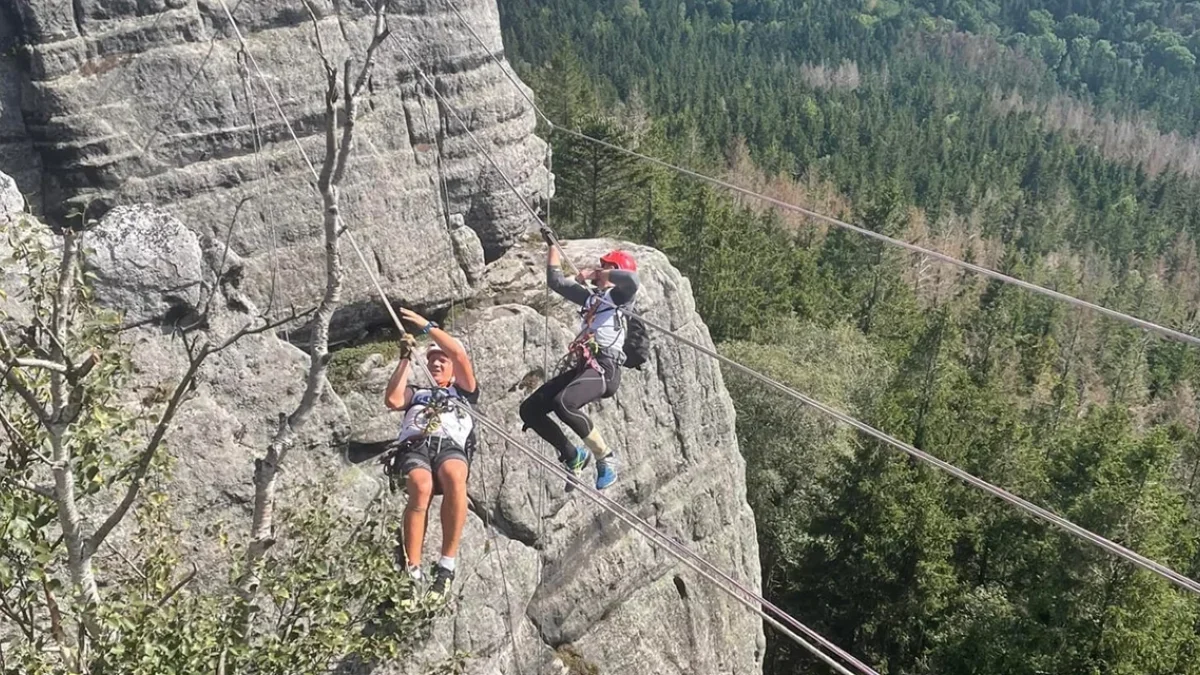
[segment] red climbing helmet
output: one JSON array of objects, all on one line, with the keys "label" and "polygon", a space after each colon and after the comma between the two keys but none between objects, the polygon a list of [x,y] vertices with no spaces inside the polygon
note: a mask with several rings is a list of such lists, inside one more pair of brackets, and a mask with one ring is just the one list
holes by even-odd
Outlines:
[{"label": "red climbing helmet", "polygon": [[609,264],[614,266],[618,269],[635,272],[637,271],[637,265],[633,256],[626,252],[621,250],[614,250],[600,257],[601,264]]}]

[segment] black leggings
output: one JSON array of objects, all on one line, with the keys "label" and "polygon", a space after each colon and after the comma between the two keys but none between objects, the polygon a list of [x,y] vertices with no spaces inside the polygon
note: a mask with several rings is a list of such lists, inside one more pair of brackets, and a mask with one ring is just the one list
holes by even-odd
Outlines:
[{"label": "black leggings", "polygon": [[562,430],[548,415],[552,411],[582,439],[591,433],[593,426],[592,422],[580,409],[585,405],[596,400],[613,396],[617,391],[620,381],[619,367],[608,359],[602,358],[597,361],[602,367],[602,373],[584,364],[562,373],[546,382],[523,401],[520,407],[520,415],[526,428],[531,428],[558,451],[560,460],[567,461],[574,457],[575,449]]}]

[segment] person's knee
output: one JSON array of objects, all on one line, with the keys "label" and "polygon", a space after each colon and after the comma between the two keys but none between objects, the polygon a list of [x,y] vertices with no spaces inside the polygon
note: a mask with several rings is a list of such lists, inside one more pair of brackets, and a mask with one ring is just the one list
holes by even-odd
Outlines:
[{"label": "person's knee", "polygon": [[553,399],[553,409],[557,415],[561,418],[566,414],[572,414],[578,409],[562,394],[560,394]]},{"label": "person's knee", "polygon": [[428,470],[413,470],[406,476],[406,485],[409,498],[408,509],[415,511],[424,511],[432,497],[433,491],[433,476]]},{"label": "person's knee", "polygon": [[452,459],[444,462],[438,469],[438,481],[444,494],[465,492],[468,474],[468,465],[460,460]]},{"label": "person's knee", "polygon": [[523,422],[527,424],[531,423],[544,414],[533,396],[522,401],[519,407],[519,414]]}]

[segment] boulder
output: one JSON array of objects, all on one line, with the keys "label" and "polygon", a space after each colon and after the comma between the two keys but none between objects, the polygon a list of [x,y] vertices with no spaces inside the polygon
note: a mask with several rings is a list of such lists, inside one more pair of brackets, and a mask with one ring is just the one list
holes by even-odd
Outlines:
[{"label": "boulder", "polygon": [[86,232],[85,246],[89,251],[86,262],[94,275],[94,288],[99,302],[121,312],[127,324],[179,319],[194,312],[201,300],[204,277],[203,255],[198,237],[165,210],[147,205],[117,207],[111,211],[95,226]]}]

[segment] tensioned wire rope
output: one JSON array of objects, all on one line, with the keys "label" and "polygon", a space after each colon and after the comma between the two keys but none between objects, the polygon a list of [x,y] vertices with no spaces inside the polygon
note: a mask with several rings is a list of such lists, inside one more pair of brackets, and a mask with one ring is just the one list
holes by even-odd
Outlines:
[{"label": "tensioned wire rope", "polygon": [[[783,626],[763,608],[769,609],[798,630],[865,673],[876,673],[871,668],[736,580],[681,543],[668,537],[643,521],[642,523],[663,540],[676,558],[688,565],[728,593],[729,589],[714,578],[712,573],[754,600],[757,604],[749,603],[735,594],[730,593],[798,643],[837,669],[826,654],[816,651],[802,638]],[[453,117],[525,208],[539,225],[547,227],[513,182],[436,87],[407,48],[397,40],[392,40],[412,65],[419,76]],[[557,464],[541,455],[530,451],[530,456],[544,466],[553,466],[556,474],[574,484],[573,477]],[[481,415],[476,415],[481,421],[507,440],[520,447],[500,426],[490,422]],[[638,518],[619,504],[596,491],[595,496],[603,500],[613,507],[623,510],[632,518]],[[697,564],[711,570],[712,574],[698,570]],[[374,273],[367,264],[365,268],[374,280]],[[555,242],[559,250],[569,262],[564,250]]]},{"label": "tensioned wire rope", "polygon": [[[696,350],[744,373],[766,384],[792,398],[907,454],[915,459],[951,475],[976,488],[1021,509],[1031,515],[1095,545],[1141,568],[1156,574],[1184,589],[1200,595],[1200,583],[1168,567],[1072,522],[1063,517],[975,476],[957,467],[848,415],[799,392],[783,383],[724,356],[653,321],[626,309],[622,309],[628,316],[640,319],[649,326]],[[471,132],[462,119],[435,88],[434,92],[489,160],[513,193],[520,197],[520,191]],[[521,197],[519,200],[535,221],[545,227],[534,209]],[[552,241],[566,259],[568,255],[551,233]],[[414,59],[400,46],[421,75],[425,77]]]},{"label": "tensioned wire rope", "polygon": [[[748,608],[841,675],[853,675],[845,666],[783,624],[763,608],[767,608],[779,614],[815,641],[853,666],[861,675],[879,675],[877,672],[750,590],[735,582],[729,583],[732,579],[683,544],[660,532],[624,506],[586,485],[579,485],[583,494],[734,599]],[[503,427],[469,406],[468,412],[486,427],[551,473],[569,482],[574,482],[574,477],[555,462],[527,446],[506,432]],[[314,179],[319,176],[260,66],[247,48],[247,55]],[[349,228],[343,224],[342,231],[346,236],[396,327],[402,334],[406,332],[379,281]],[[444,105],[448,105],[418,63],[399,41],[394,42],[412,63],[416,71]],[[225,0],[219,0],[237,39],[246,48],[246,41]],[[495,164],[495,160],[484,150],[483,154],[509,185],[515,189],[507,175]],[[479,147],[483,148],[453,109],[447,108]],[[418,362],[428,379],[433,380],[425,364]],[[533,211],[534,219],[541,221]],[[523,205],[530,207],[520,198]]]},{"label": "tensioned wire rope", "polygon": [[964,261],[938,251],[900,240],[807,208],[787,202],[709,175],[671,163],[662,159],[620,146],[555,123],[522,88],[516,78],[487,45],[462,14],[452,0],[446,1],[468,31],[487,53],[533,110],[548,126],[551,132],[559,132],[606,148],[771,205],[778,208],[798,213],[808,217],[947,264],[1066,303],[1083,308],[1193,346],[1200,346],[1199,337],[1085,300],[972,263]]}]

